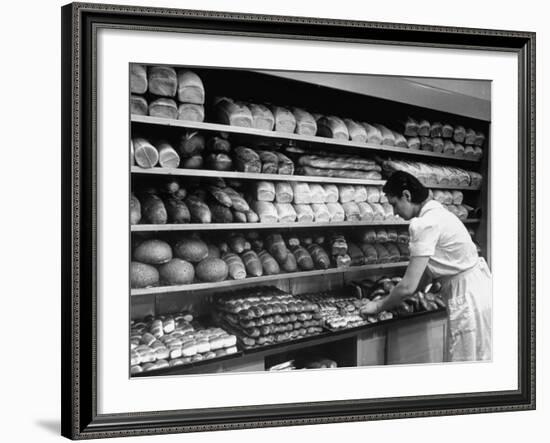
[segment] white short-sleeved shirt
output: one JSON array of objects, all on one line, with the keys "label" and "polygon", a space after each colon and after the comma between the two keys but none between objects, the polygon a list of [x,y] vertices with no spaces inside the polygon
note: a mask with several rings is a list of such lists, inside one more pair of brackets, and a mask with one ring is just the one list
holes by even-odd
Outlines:
[{"label": "white short-sleeved shirt", "polygon": [[428,270],[434,278],[455,275],[474,266],[478,261],[477,249],[463,223],[457,216],[446,209],[438,202],[430,199],[422,208],[418,216],[412,219],[409,226],[410,241],[409,246],[411,256],[429,256]]}]

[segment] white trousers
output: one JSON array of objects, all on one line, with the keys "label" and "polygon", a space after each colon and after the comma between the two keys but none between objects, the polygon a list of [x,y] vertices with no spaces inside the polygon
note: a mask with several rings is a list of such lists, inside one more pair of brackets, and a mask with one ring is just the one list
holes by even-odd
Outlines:
[{"label": "white trousers", "polygon": [[473,267],[454,276],[441,280],[442,286],[442,292],[446,297],[448,312],[446,361],[471,361],[490,360],[492,351],[492,276],[484,259],[480,258],[479,262]]}]

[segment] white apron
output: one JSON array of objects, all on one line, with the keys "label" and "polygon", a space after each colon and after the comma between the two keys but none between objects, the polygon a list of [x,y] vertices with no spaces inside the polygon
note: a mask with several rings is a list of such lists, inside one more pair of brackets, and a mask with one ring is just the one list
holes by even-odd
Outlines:
[{"label": "white apron", "polygon": [[418,256],[429,257],[427,268],[432,277],[442,283],[442,290],[448,306],[448,316],[446,352],[446,361],[471,361],[491,359],[491,347],[492,333],[491,329],[492,311],[492,279],[490,271],[484,259],[479,257],[475,246],[462,221],[436,201],[432,200],[424,204],[418,217],[412,219],[409,226],[410,240],[409,246],[411,257]]},{"label": "white apron", "polygon": [[448,313],[446,356],[445,361],[478,361],[491,359],[492,315],[492,277],[485,260],[481,257],[478,263],[473,267],[454,276],[440,279],[442,286],[441,292],[446,298]]}]

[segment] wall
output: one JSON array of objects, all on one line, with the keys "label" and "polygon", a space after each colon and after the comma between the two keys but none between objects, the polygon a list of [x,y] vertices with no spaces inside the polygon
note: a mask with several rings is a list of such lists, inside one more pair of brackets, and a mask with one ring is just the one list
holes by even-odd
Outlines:
[{"label": "wall", "polygon": [[[1,84],[3,88],[2,125],[2,151],[5,165],[0,176],[2,183],[2,257],[3,297],[2,384],[3,440],[8,441],[59,441],[59,395],[60,363],[59,330],[60,220],[59,81],[60,0],[7,3],[3,9],[5,19],[1,28],[2,54]],[[209,433],[179,436],[144,437],[125,441],[194,442],[216,442],[335,441],[353,440],[390,441],[401,439],[411,442],[520,441],[528,435],[531,441],[541,441],[548,427],[543,418],[548,414],[548,384],[542,380],[543,368],[548,358],[541,353],[550,329],[543,322],[549,308],[542,296],[548,286],[543,272],[550,246],[542,228],[550,207],[542,202],[550,180],[539,174],[538,220],[539,232],[538,325],[538,410],[534,412],[506,413],[407,420]],[[246,0],[128,1],[133,4],[240,11],[286,15],[324,16],[355,19],[538,31],[538,152],[539,168],[549,157],[543,152],[544,134],[543,122],[549,99],[542,72],[548,63],[549,33],[544,31],[550,18],[543,10],[543,2],[527,0],[508,8],[501,2],[482,2],[470,0],[447,6],[438,1],[387,1],[363,7],[352,0],[333,2],[299,2],[292,0],[265,2]]]}]

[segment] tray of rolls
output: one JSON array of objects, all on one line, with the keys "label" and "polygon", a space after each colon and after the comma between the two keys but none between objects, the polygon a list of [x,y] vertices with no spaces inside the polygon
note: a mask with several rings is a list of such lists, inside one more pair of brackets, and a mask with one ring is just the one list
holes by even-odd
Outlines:
[{"label": "tray of rolls", "polygon": [[134,376],[163,372],[176,367],[192,366],[200,363],[222,360],[242,354],[237,347],[237,337],[218,326],[206,326],[194,319],[193,315],[186,311],[171,315],[149,316],[143,319],[131,321],[130,338],[130,373]]}]

